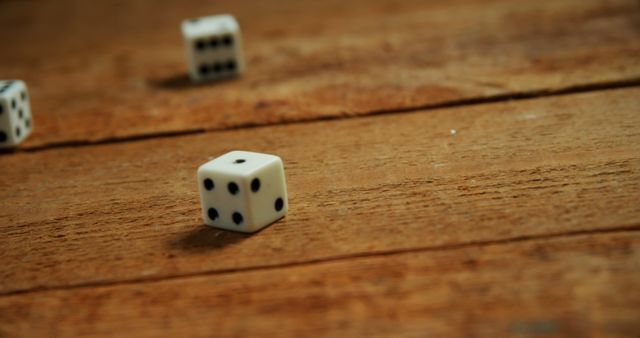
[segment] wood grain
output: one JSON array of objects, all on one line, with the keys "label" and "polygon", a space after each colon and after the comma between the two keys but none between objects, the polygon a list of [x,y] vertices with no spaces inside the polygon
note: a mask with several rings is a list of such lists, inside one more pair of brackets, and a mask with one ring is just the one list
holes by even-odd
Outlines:
[{"label": "wood grain", "polygon": [[[600,229],[610,229],[640,224],[640,113],[640,88],[541,99],[363,118],[248,129],[86,147],[58,149],[0,157],[0,265],[0,294],[24,290],[150,279],[314,261],[374,253]],[[284,159],[290,196],[290,211],[285,219],[252,236],[207,228],[201,223],[195,169],[202,163],[233,148],[278,154]]]},{"label": "wood grain", "polygon": [[430,337],[636,337],[640,330],[640,235],[636,231],[478,246],[431,252],[414,252],[276,269],[100,287],[40,292],[0,297],[0,336],[13,337],[62,336],[122,337],[133,335],[140,337]]},{"label": "wood grain", "polygon": [[[31,88],[36,131],[24,146],[28,148],[63,143],[69,144],[167,133],[216,129],[355,115],[528,92],[561,90],[585,85],[640,81],[640,4],[634,0],[584,0],[542,1],[516,0],[394,1],[389,0],[269,1],[90,1],[63,0],[59,1],[0,1],[0,28],[4,46],[11,47],[0,55],[0,75],[25,79]],[[228,11],[238,17],[245,37],[248,72],[242,79],[195,87],[187,82],[179,24],[184,18]]]}]

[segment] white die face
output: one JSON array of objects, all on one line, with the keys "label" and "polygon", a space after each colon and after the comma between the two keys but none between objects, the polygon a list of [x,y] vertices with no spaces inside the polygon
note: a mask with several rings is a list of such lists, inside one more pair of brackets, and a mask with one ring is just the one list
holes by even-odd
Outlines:
[{"label": "white die face", "polygon": [[0,148],[15,146],[20,143],[31,133],[32,127],[32,122],[28,91],[24,82],[17,80],[6,81],[0,80]]},{"label": "white die face", "polygon": [[200,166],[197,173],[204,222],[208,225],[225,229],[244,232],[254,232],[261,229],[277,220],[285,215],[288,209],[287,192],[282,160],[278,157],[273,155],[242,151],[232,151]]},{"label": "white die face", "polygon": [[232,15],[216,15],[187,20],[182,23],[182,33],[184,38],[190,77],[195,81],[212,80],[231,77],[240,74],[244,71],[244,62],[241,37],[239,26]]}]

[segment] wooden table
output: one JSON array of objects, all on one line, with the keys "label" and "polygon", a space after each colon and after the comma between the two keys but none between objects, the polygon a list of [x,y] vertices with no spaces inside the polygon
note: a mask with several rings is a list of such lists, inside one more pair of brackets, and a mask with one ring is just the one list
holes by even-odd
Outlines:
[{"label": "wooden table", "polygon": [[[334,337],[357,336],[422,337],[640,337],[640,2],[633,0],[500,0],[210,1],[32,0],[0,2],[1,42],[0,77],[25,79],[30,89],[35,131],[16,151],[0,153],[0,337],[127,336],[192,337]],[[257,234],[248,235],[207,228],[201,221],[195,169],[210,158],[236,148],[274,154],[284,158],[291,206],[287,217]],[[235,14],[242,26],[248,70],[240,79],[194,86],[187,79],[179,25],[184,18],[224,12]]]}]

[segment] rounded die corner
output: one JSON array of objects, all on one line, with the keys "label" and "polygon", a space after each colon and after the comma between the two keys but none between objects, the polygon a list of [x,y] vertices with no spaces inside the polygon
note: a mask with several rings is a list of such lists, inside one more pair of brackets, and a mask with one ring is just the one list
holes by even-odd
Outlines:
[{"label": "rounded die corner", "polygon": [[211,161],[207,161],[207,162],[202,164],[198,166],[197,170],[196,170],[198,175],[200,175],[202,173],[206,170],[207,170],[207,167]]}]

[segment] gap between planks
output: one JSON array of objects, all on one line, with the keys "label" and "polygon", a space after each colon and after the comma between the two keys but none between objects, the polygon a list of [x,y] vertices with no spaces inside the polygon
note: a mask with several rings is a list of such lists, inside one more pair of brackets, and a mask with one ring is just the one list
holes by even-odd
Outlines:
[{"label": "gap between planks", "polygon": [[394,109],[372,111],[361,114],[356,113],[352,114],[310,118],[271,123],[255,124],[250,123],[224,128],[199,128],[170,132],[162,132],[131,136],[110,138],[96,141],[82,141],[56,142],[34,147],[19,149],[6,149],[0,150],[0,156],[23,152],[30,153],[62,148],[72,148],[99,145],[133,142],[159,138],[177,137],[211,132],[266,127],[277,125],[287,125],[311,123],[315,122],[367,117],[379,115],[409,113],[419,111],[428,111],[437,109],[484,105],[509,101],[517,101],[578,94],[591,92],[622,89],[640,86],[640,78],[630,78],[624,80],[587,84],[557,89],[541,89],[482,97],[464,99],[441,103]]},{"label": "gap between planks", "polygon": [[98,282],[84,283],[65,286],[35,288],[5,292],[0,292],[0,298],[10,296],[43,292],[82,289],[96,287],[127,285],[150,283],[162,281],[177,280],[196,277],[224,275],[257,271],[264,271],[321,264],[342,261],[366,258],[383,257],[410,253],[441,252],[462,250],[477,247],[495,246],[555,239],[576,237],[588,235],[631,233],[640,231],[640,222],[616,227],[571,231],[538,235],[525,235],[495,240],[473,241],[463,243],[411,248],[373,252],[367,252],[314,259],[305,261],[237,268],[181,274],[165,277],[153,278],[143,278],[109,282]]}]

